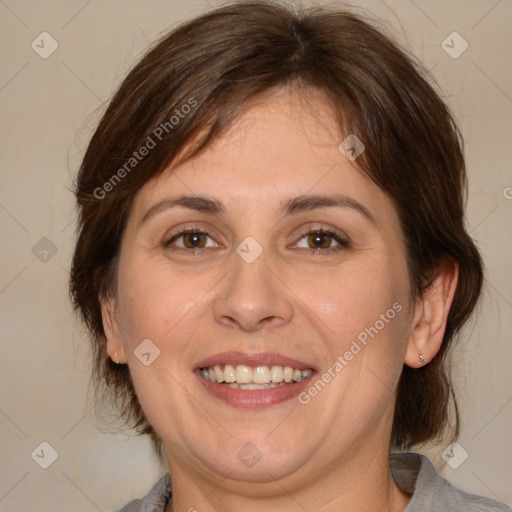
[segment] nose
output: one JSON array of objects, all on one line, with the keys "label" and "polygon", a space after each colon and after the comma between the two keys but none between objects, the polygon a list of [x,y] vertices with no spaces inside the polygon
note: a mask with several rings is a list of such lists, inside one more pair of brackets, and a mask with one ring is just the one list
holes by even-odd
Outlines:
[{"label": "nose", "polygon": [[287,324],[292,319],[294,312],[290,291],[278,277],[278,271],[269,267],[265,251],[254,262],[248,263],[236,255],[233,269],[223,281],[223,285],[214,301],[213,308],[215,320],[219,323],[249,332],[257,331],[270,326],[276,327]]}]

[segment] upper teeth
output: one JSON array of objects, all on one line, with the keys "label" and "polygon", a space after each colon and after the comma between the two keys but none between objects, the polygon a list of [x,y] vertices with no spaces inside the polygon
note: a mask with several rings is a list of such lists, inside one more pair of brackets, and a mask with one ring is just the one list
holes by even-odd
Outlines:
[{"label": "upper teeth", "polygon": [[228,364],[223,369],[218,364],[212,367],[200,369],[204,379],[219,383],[225,382],[229,383],[248,384],[253,383],[257,384],[278,383],[284,382],[289,383],[293,381],[298,382],[305,378],[309,377],[312,373],[312,369],[301,370],[286,366],[286,367],[278,365],[270,367],[266,366],[259,366],[254,368],[244,365],[239,365],[235,366]]}]

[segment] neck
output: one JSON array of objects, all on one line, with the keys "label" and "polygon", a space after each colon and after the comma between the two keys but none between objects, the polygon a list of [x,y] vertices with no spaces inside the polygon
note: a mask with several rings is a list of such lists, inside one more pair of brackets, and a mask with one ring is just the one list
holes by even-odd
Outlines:
[{"label": "neck", "polygon": [[401,512],[405,510],[411,498],[396,486],[389,468],[389,456],[387,450],[368,457],[369,450],[364,453],[343,464],[337,463],[336,467],[322,467],[322,472],[315,471],[313,467],[303,468],[284,478],[272,480],[270,472],[268,482],[247,482],[211,474],[199,474],[191,467],[172,460],[169,466],[175,469],[171,472],[173,492],[173,497],[165,512],[189,511],[214,512],[229,512],[241,510],[245,512],[276,511],[315,510],[319,512],[361,512],[369,510],[373,512]]}]

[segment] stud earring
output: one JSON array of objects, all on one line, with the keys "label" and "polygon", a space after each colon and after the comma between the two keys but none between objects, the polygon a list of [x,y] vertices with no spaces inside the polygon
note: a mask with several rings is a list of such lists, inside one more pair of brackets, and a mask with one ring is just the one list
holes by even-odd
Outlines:
[{"label": "stud earring", "polygon": [[423,363],[424,361],[425,360],[423,355],[421,354],[420,353],[419,358],[420,362]]}]

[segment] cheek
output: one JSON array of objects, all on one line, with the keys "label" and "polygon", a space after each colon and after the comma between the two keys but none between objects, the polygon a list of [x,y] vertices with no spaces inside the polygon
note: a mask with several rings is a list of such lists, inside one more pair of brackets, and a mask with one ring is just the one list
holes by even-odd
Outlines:
[{"label": "cheek", "polygon": [[[137,396],[142,407],[151,424],[160,425],[163,416],[179,424],[179,411],[194,407],[195,403],[188,403],[189,396],[180,392],[177,383],[182,377],[183,367],[188,362],[187,355],[197,323],[189,320],[194,317],[194,308],[198,300],[207,292],[198,286],[202,281],[189,279],[181,273],[171,272],[168,265],[156,264],[143,258],[139,260],[126,258],[120,266],[118,290],[119,304],[119,314],[123,328],[123,342]],[[155,359],[146,366],[137,356],[139,345],[148,338],[159,349],[158,353],[149,344],[150,360]],[[171,407],[163,408],[162,403],[171,403]],[[168,390],[179,390],[173,393]],[[203,283],[205,289],[208,283]]]},{"label": "cheek", "polygon": [[208,290],[208,281],[196,279],[183,273],[174,272],[165,264],[156,264],[150,261],[141,260],[137,262],[128,261],[120,268],[118,297],[120,297],[119,308],[126,334],[131,344],[146,338],[154,340],[160,347],[171,335],[175,340],[177,332],[182,336],[181,329],[187,322],[182,321],[194,308],[198,301]]},{"label": "cheek", "polygon": [[383,262],[367,262],[348,263],[336,270],[317,279],[302,279],[302,288],[299,292],[301,297],[305,297],[305,305],[322,320],[332,339],[337,340],[342,350],[345,344],[376,324],[378,331],[395,331],[405,314],[405,301],[407,297],[407,281],[402,278],[403,270]]},{"label": "cheek", "polygon": [[323,367],[331,369],[329,374],[337,376],[333,380],[335,392],[323,398],[329,403],[326,409],[343,407],[350,410],[350,414],[361,415],[361,422],[382,409],[395,389],[402,369],[406,346],[408,321],[407,310],[409,290],[406,265],[390,258],[374,258],[347,263],[327,278],[318,280],[315,287],[309,280],[303,286],[302,293],[308,293],[307,307],[314,312],[320,321],[316,320],[317,327],[323,331],[326,354]]}]

